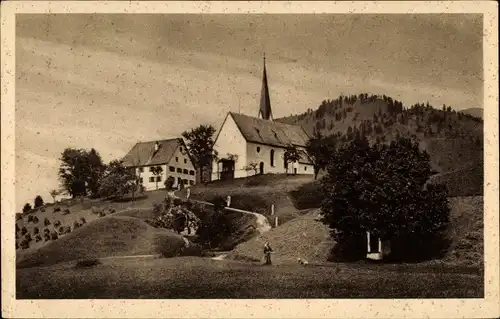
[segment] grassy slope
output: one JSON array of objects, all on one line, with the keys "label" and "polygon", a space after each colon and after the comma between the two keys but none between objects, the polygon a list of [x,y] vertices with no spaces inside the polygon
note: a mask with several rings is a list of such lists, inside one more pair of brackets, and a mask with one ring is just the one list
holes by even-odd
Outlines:
[{"label": "grassy slope", "polygon": [[157,229],[136,218],[121,216],[108,216],[88,224],[59,239],[52,242],[38,249],[32,249],[23,251],[18,254],[17,267],[20,268],[54,264],[65,261],[80,259],[90,259],[102,257],[136,255],[159,254],[170,257],[179,253],[184,246],[184,241],[181,236],[164,229]]},{"label": "grassy slope", "polygon": [[[309,213],[288,222],[268,232],[239,245],[229,254],[229,258],[235,259],[262,260],[262,249],[265,242],[269,241],[274,250],[273,259],[278,263],[296,262],[298,257],[311,261],[326,262],[334,243],[329,237],[328,227],[317,221],[318,211],[314,210]],[[483,197],[478,196],[474,197],[462,197],[450,198],[451,217],[447,236],[451,239],[451,246],[444,259],[436,262],[452,265],[464,265],[482,267],[483,253]]]},{"label": "grassy slope", "polygon": [[[299,216],[304,213],[294,205],[294,200],[290,193],[299,187],[312,181],[313,177],[309,175],[297,175],[269,174],[267,175],[259,175],[246,178],[235,179],[231,181],[216,181],[206,185],[196,185],[191,188],[191,198],[199,200],[210,201],[220,196],[226,198],[229,194],[231,197],[231,207],[257,212],[269,217],[270,223],[274,224],[274,216],[271,216],[271,205],[275,204],[275,216],[279,216],[280,224]],[[186,192],[182,191],[179,196],[185,197]]]},{"label": "grassy slope", "polygon": [[436,298],[443,297],[463,298],[470,297],[481,298],[483,294],[483,282],[481,273],[431,266],[368,264],[341,264],[305,267],[297,265],[276,265],[271,267],[233,261],[215,261],[203,258],[184,257],[178,258],[143,260],[107,260],[101,265],[85,269],[75,269],[72,264],[60,264],[49,267],[28,268],[18,270],[15,296],[19,299],[122,298],[207,298],[211,299],[216,298]]}]

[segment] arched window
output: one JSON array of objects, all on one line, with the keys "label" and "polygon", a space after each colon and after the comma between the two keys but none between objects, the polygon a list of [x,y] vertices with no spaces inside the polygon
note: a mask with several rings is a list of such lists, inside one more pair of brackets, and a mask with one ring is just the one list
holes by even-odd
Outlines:
[{"label": "arched window", "polygon": [[270,163],[271,167],[274,167],[274,152],[275,154],[274,150],[271,150],[270,153]]},{"label": "arched window", "polygon": [[257,153],[261,152],[260,151],[260,147],[257,147]]}]

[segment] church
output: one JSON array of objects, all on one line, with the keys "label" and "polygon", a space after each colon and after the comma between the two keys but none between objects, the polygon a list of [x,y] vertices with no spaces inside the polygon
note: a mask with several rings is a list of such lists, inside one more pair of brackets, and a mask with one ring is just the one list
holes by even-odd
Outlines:
[{"label": "church", "polygon": [[[305,149],[306,144],[310,138],[300,125],[290,125],[273,120],[269,90],[266,70],[265,57],[264,64],[260,105],[258,112],[258,118],[233,112],[227,114],[215,139],[214,149],[218,152],[218,159],[214,161],[212,169],[212,180],[227,179],[246,177],[258,174],[314,174],[313,165]],[[285,152],[292,145],[298,152],[301,158],[293,163],[285,160]]]}]

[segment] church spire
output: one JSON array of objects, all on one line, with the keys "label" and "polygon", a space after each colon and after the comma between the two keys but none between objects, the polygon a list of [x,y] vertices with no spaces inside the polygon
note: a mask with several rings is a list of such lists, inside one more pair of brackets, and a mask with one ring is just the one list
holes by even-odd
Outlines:
[{"label": "church spire", "polygon": [[268,84],[267,77],[265,59],[265,53],[263,59],[264,63],[263,74],[262,87],[260,105],[258,117],[267,120],[272,120],[272,115],[270,99]]}]

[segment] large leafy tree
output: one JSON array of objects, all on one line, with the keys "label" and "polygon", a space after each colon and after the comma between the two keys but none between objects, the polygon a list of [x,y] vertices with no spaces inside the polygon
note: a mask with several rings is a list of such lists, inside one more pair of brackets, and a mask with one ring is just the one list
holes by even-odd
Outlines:
[{"label": "large leafy tree", "polygon": [[216,130],[212,125],[200,125],[199,126],[188,131],[182,133],[183,138],[187,140],[187,147],[196,167],[199,169],[200,175],[200,180],[203,181],[205,169],[212,165],[212,162],[217,159],[218,155],[217,151],[214,148],[214,142],[213,136]]},{"label": "large leafy tree", "polygon": [[118,160],[114,160],[107,165],[104,175],[100,184],[100,194],[105,197],[111,197],[117,199],[121,198],[133,190],[136,186],[137,178],[134,172],[124,166],[122,162]]},{"label": "large leafy tree", "polygon": [[100,156],[96,150],[92,148],[89,152],[83,149],[76,149],[68,148],[63,151],[60,159],[61,161],[61,165],[59,171],[59,177],[63,187],[72,197],[80,196],[89,194],[96,196],[99,189],[99,183],[105,167]]},{"label": "large leafy tree", "polygon": [[366,139],[356,139],[349,144],[339,149],[329,163],[327,169],[327,174],[322,182],[324,197],[322,205],[323,222],[329,225],[333,237],[338,243],[339,252],[346,253],[352,257],[361,257],[366,250],[366,230],[383,239],[391,240],[393,256],[404,259],[427,258],[438,251],[431,249],[441,247],[442,231],[447,227],[449,220],[449,212],[446,187],[439,185],[425,185],[432,173],[428,154],[419,150],[418,143],[408,139],[400,139],[388,145],[370,145]]},{"label": "large leafy tree", "polygon": [[306,150],[313,164],[314,168],[314,179],[316,179],[318,174],[320,170],[324,170],[326,167],[330,158],[334,155],[336,147],[334,137],[326,137],[322,136],[320,132],[316,130],[313,137],[307,142],[306,146]]}]

